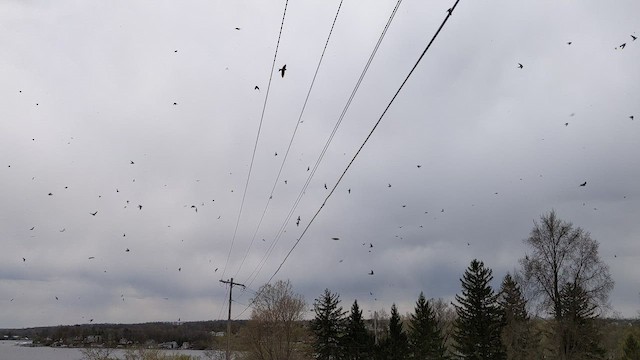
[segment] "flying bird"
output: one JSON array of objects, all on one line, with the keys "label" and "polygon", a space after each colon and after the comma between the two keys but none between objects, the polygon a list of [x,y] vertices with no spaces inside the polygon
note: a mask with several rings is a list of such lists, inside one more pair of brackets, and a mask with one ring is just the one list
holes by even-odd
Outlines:
[{"label": "flying bird", "polygon": [[139,209],[140,210],[141,210],[143,206],[142,205],[138,205]]},{"label": "flying bird", "polygon": [[50,193],[48,193],[48,196],[52,196],[53,195],[50,191]]},{"label": "flying bird", "polygon": [[283,67],[278,70],[281,74],[282,79],[285,75],[286,68],[286,64],[284,65],[283,66]]},{"label": "flying bird", "polygon": [[97,216],[96,215],[98,211],[96,211],[92,213],[91,212],[89,213],[93,216]]},{"label": "flying bird", "polygon": [[179,269],[178,267],[178,271],[181,271],[181,266]]},{"label": "flying bird", "polygon": [[59,300],[57,296],[54,297],[56,298],[54,299]]},{"label": "flying bird", "polygon": [[191,208],[195,209],[196,214],[198,211],[197,207],[195,205],[191,205]]},{"label": "flying bird", "polygon": [[518,63],[518,68],[522,69],[523,67],[524,66],[520,63]]},{"label": "flying bird", "polygon": [[235,30],[241,30],[241,28],[239,27],[235,27]]},{"label": "flying bird", "polygon": [[254,88],[254,90],[258,90],[259,92],[260,88],[256,85]]},{"label": "flying bird", "polygon": [[31,228],[30,229],[30,230],[34,230],[35,226]]},{"label": "flying bird", "polygon": [[374,275],[374,271],[372,270],[368,273],[370,275]]},{"label": "flying bird", "polygon": [[634,41],[638,38],[636,36],[632,35],[630,35],[632,39],[632,41]]},{"label": "flying bird", "polygon": [[327,185],[325,182],[324,187],[326,189],[328,189]]},{"label": "flying bird", "polygon": [[423,166],[421,165],[417,165],[417,168],[421,168]]},{"label": "flying bird", "polygon": [[349,187],[348,191],[349,195],[351,193],[351,189]]},{"label": "flying bird", "polygon": [[274,156],[277,156],[278,155],[276,151]]},{"label": "flying bird", "polygon": [[568,126],[569,123],[567,122],[563,125]]},{"label": "flying bird", "polygon": [[93,256],[91,256],[87,258],[90,259],[88,260],[95,259],[95,257]]},{"label": "flying bird", "polygon": [[392,188],[391,184],[388,184],[389,189],[391,186]]},{"label": "flying bird", "polygon": [[62,228],[64,229],[59,230],[59,232],[65,232],[66,230],[66,228]]},{"label": "flying bird", "polygon": [[213,271],[216,272],[218,271],[218,268],[217,268]]},{"label": "flying bird", "polygon": [[632,115],[628,117],[632,120],[634,120],[634,116]]},{"label": "flying bird", "polygon": [[620,49],[624,49],[626,45],[626,43],[621,44],[620,47],[619,45]]},{"label": "flying bird", "polygon": [[579,186],[581,187],[585,187],[587,183],[586,180],[585,182],[580,184]]},{"label": "flying bird", "polygon": [[130,252],[130,249],[128,248],[126,248],[125,252]]},{"label": "flying bird", "polygon": [[341,240],[337,237],[332,237],[332,240],[336,240],[334,241]]},{"label": "flying bird", "polygon": [[130,164],[133,164],[131,165],[135,164],[134,161],[130,161]]},{"label": "flying bird", "polygon": [[23,257],[22,260],[23,258],[23,262],[26,262],[26,258]]},{"label": "flying bird", "polygon": [[571,45],[572,43],[570,40],[568,43],[567,41],[567,45]]}]

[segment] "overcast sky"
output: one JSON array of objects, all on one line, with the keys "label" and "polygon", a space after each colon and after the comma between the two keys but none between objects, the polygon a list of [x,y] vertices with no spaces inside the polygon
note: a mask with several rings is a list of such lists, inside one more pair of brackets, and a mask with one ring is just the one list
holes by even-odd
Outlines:
[{"label": "overcast sky", "polygon": [[[350,95],[397,1],[393,0],[344,1],[280,178],[275,183],[340,1],[314,0],[289,2],[243,210],[238,219],[264,103],[284,6],[284,1],[1,1],[0,15],[0,328],[97,322],[193,321],[226,318],[226,287],[218,281],[232,277],[249,289],[234,288],[233,317],[247,318],[250,310],[241,315],[254,292],[271,277],[334,185],[445,16],[453,1],[403,1],[353,101],[305,192],[301,192]],[[472,259],[478,258],[494,271],[496,288],[504,273],[518,268],[533,221],[554,208],[559,217],[587,230],[600,244],[600,255],[616,283],[610,300],[616,316],[635,317],[640,309],[640,43],[639,2],[528,0],[462,0],[371,138],[274,279],[289,279],[310,305],[327,288],[340,294],[345,310],[356,298],[366,313],[398,303],[401,313],[411,311],[419,293],[451,300],[460,290],[459,279]],[[300,193],[299,205],[286,220]],[[284,78],[277,70],[287,64]]]}]

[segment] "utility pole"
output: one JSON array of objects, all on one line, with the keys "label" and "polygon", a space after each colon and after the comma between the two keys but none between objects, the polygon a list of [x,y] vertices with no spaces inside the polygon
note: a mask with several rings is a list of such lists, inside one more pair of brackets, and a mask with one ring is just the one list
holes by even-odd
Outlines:
[{"label": "utility pole", "polygon": [[234,285],[241,286],[245,289],[245,285],[239,283],[235,283],[231,277],[228,281],[223,280],[219,280],[220,282],[225,284],[229,284],[230,288],[229,293],[229,307],[228,311],[227,332],[227,341],[226,360],[231,360],[230,344],[231,334],[231,316],[232,294],[232,290]]}]

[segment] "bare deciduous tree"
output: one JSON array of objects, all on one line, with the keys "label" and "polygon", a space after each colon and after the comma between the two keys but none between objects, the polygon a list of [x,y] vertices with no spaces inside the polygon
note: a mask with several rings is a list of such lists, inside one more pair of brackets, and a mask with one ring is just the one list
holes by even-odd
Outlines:
[{"label": "bare deciduous tree", "polygon": [[531,251],[521,260],[522,270],[526,284],[531,291],[533,298],[539,299],[543,309],[557,320],[561,319],[563,312],[563,307],[561,299],[561,289],[568,283],[580,286],[594,303],[598,305],[598,310],[603,310],[607,304],[608,296],[614,285],[607,266],[600,258],[598,254],[599,243],[591,238],[590,234],[582,229],[558,218],[554,210],[540,217],[540,222],[535,222],[529,237],[523,241],[531,247]]},{"label": "bare deciduous tree", "polygon": [[294,346],[303,333],[299,323],[302,318],[306,303],[301,295],[294,293],[290,281],[279,281],[273,284],[264,285],[253,300],[253,309],[248,326],[250,337],[252,358],[263,360],[284,360],[295,359]]}]

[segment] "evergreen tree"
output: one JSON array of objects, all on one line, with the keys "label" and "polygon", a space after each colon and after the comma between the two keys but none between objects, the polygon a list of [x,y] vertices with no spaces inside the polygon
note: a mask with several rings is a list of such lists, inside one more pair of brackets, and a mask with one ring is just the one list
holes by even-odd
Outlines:
[{"label": "evergreen tree", "polygon": [[622,360],[640,360],[640,344],[632,334],[629,334],[625,341],[623,351],[623,356]]},{"label": "evergreen tree", "polygon": [[343,347],[345,350],[346,359],[351,360],[369,359],[372,353],[373,343],[373,338],[369,333],[362,318],[362,312],[358,305],[357,300],[355,300],[351,308],[351,311],[346,321],[346,330],[345,335],[343,338]]},{"label": "evergreen tree", "polygon": [[536,354],[536,340],[534,336],[531,322],[526,309],[526,302],[519,285],[510,274],[506,274],[503,280],[498,298],[498,303],[504,316],[504,326],[501,337],[508,360],[523,360],[533,358]]},{"label": "evergreen tree", "polygon": [[474,259],[460,280],[462,285],[462,294],[455,297],[458,304],[454,304],[458,317],[454,324],[455,329],[453,337],[456,342],[454,346],[460,358],[464,359],[483,360],[487,359],[496,360],[507,359],[500,338],[503,325],[503,316],[497,302],[497,297],[489,284],[492,279],[492,270],[484,267],[484,263]]},{"label": "evergreen tree", "polygon": [[314,301],[314,307],[315,317],[311,322],[311,327],[315,337],[313,348],[317,359],[324,360],[331,360],[342,359],[343,350],[341,344],[341,339],[344,333],[344,313],[340,303],[339,295],[332,293],[326,288],[323,295]]},{"label": "evergreen tree", "polygon": [[403,330],[402,320],[394,303],[391,308],[391,316],[389,322],[388,337],[382,342],[380,346],[383,359],[390,360],[404,360],[408,358],[409,348],[408,339],[406,334]]},{"label": "evergreen tree", "polygon": [[559,342],[558,347],[558,358],[565,360],[589,358],[587,359],[604,359],[605,352],[600,343],[600,334],[595,323],[597,305],[592,302],[590,296],[580,285],[573,283],[567,283],[561,288],[560,297],[562,309],[562,315],[560,320],[556,322],[556,338]]},{"label": "evergreen tree", "polygon": [[421,292],[415,307],[414,314],[411,315],[409,336],[410,348],[413,359],[436,360],[447,359],[446,350],[444,343],[444,339],[441,333],[440,325],[437,319],[433,308],[425,298],[424,294]]}]

